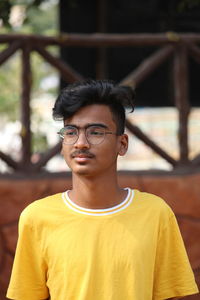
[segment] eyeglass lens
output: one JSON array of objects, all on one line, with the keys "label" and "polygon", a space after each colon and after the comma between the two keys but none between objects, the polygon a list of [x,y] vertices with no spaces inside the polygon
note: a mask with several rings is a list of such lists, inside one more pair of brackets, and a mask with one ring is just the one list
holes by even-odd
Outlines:
[{"label": "eyeglass lens", "polygon": [[[85,129],[85,133],[87,140],[90,144],[99,144],[104,141],[105,135],[105,128],[100,127],[96,126],[91,126]],[[64,139],[64,143],[69,144],[75,144],[78,139],[79,135],[79,131],[76,127],[70,126],[65,126],[60,132],[60,136]]]}]

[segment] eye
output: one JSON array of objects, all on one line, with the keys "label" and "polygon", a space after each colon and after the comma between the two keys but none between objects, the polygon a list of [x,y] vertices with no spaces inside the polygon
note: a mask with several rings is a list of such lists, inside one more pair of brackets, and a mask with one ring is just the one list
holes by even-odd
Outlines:
[{"label": "eye", "polygon": [[64,128],[64,132],[62,133],[66,136],[70,136],[68,137],[73,136],[77,135],[77,129],[72,127],[68,127],[70,128]]},{"label": "eye", "polygon": [[90,135],[99,137],[97,136],[103,136],[104,134],[104,129],[102,128],[96,127],[92,128],[94,127],[90,128],[89,127],[88,134]]},{"label": "eye", "polygon": [[72,130],[67,130],[66,132],[65,130],[65,135],[70,136],[76,135],[76,131]]}]

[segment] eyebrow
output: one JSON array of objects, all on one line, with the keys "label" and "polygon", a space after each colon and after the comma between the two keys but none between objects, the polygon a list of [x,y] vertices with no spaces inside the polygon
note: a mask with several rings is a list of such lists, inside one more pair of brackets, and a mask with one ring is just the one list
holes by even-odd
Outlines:
[{"label": "eyebrow", "polygon": [[69,127],[74,127],[78,129],[83,128],[87,129],[89,127],[94,126],[101,127],[107,129],[108,129],[108,126],[102,123],[89,123],[87,124],[83,127],[78,126],[75,124],[65,124],[64,127],[71,126]]}]

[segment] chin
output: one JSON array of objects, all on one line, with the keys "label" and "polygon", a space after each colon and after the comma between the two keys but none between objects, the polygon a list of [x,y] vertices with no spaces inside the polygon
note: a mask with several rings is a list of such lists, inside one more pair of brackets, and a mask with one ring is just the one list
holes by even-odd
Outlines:
[{"label": "chin", "polygon": [[70,170],[72,170],[72,173],[79,175],[85,175],[85,176],[87,175],[91,175],[93,173],[91,169],[90,171],[87,167],[81,166],[77,166],[79,167],[76,167]]},{"label": "chin", "polygon": [[78,166],[80,167],[76,167],[72,169],[72,173],[74,173],[74,175],[81,176],[83,176],[89,178],[95,177],[101,174],[102,172],[99,170],[93,168],[89,168],[85,166],[86,167],[82,166]]},{"label": "chin", "polygon": [[[75,175],[89,177],[93,177],[102,176],[103,174],[107,175],[106,174],[110,173],[110,170],[113,170],[113,165],[106,166],[99,168],[98,167],[94,165],[84,164],[71,164],[70,168],[73,174],[74,173]],[[116,167],[114,164],[114,168],[116,169]]]}]

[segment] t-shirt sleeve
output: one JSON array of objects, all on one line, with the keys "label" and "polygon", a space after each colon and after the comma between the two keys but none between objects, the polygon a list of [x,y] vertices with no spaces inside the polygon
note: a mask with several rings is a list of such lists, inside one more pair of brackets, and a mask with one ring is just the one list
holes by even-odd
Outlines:
[{"label": "t-shirt sleeve", "polygon": [[34,228],[33,223],[30,218],[29,209],[25,209],[22,213],[20,217],[19,224],[19,236],[15,256],[11,277],[10,282],[7,293],[7,297],[11,299],[24,300],[38,300],[47,299],[49,294],[48,289],[46,285],[46,279],[47,267],[44,259],[41,252],[41,246],[38,240],[37,234]]},{"label": "t-shirt sleeve", "polygon": [[193,272],[191,268],[185,248],[176,219],[173,213],[171,212],[170,216],[168,216],[165,226],[161,229],[157,248],[155,270],[154,279],[155,277],[154,292],[154,300],[161,300],[176,297],[182,297],[198,293],[198,289],[195,281]]}]

